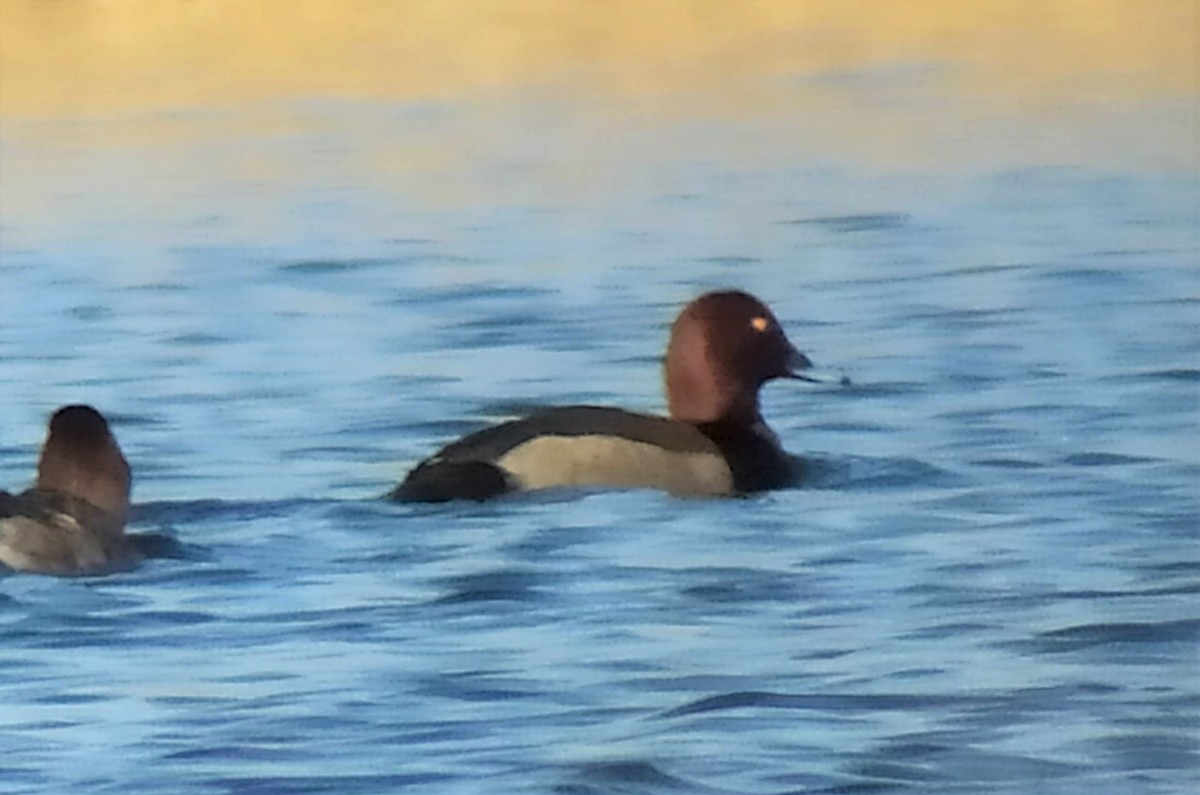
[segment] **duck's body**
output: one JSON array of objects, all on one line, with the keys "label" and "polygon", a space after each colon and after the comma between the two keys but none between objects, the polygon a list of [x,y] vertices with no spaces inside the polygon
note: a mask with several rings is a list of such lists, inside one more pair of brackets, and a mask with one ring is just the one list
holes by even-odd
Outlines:
[{"label": "duck's body", "polygon": [[39,461],[37,483],[33,488],[16,495],[0,491],[0,564],[16,570],[58,575],[90,574],[131,567],[141,560],[141,554],[124,531],[129,506],[130,470],[102,415],[88,406],[68,406],[54,413]]},{"label": "duck's body", "polygon": [[778,487],[788,481],[790,462],[765,424],[748,428],[718,423],[696,424],[608,407],[574,406],[546,410],[522,419],[485,429],[453,443],[414,469],[392,496],[403,500],[434,501],[463,497],[482,499],[508,492],[575,486],[659,489],[678,496],[723,496]]},{"label": "duck's body", "polygon": [[142,555],[125,533],[121,523],[85,501],[60,492],[31,489],[17,495],[0,492],[0,564],[16,570],[58,575],[95,574],[132,567],[141,561]]},{"label": "duck's body", "polygon": [[574,486],[612,488],[653,488],[681,496],[725,496],[785,486],[793,474],[791,461],[759,414],[757,394],[760,385],[771,378],[792,376],[810,363],[790,343],[765,305],[742,292],[709,293],[688,305],[674,325],[665,367],[671,417],[662,417],[605,407],[573,406],[546,410],[471,434],[418,465],[389,496],[397,499],[432,502],[454,499],[486,499],[507,492]]}]

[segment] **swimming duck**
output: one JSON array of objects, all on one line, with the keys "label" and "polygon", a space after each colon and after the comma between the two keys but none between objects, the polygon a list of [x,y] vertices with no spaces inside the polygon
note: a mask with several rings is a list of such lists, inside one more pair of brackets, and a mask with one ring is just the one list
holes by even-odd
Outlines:
[{"label": "swimming duck", "polygon": [[403,501],[437,502],[458,499],[484,500],[504,493],[573,486],[659,489],[678,496],[727,496],[778,488],[793,480],[796,468],[760,415],[759,388],[776,377],[810,380],[800,372],[812,366],[808,358],[793,346],[770,309],[760,300],[742,291],[716,291],[701,295],[686,306],[672,325],[664,366],[669,418],[608,407],[576,406],[553,408],[473,433],[449,445],[416,466],[388,496]]},{"label": "swimming duck", "polygon": [[18,495],[0,491],[0,564],[16,570],[57,575],[91,574],[131,567],[143,557],[124,530],[128,515],[131,484],[130,469],[104,417],[89,405],[69,405],[56,411],[49,422],[48,432],[38,463],[36,485]]}]

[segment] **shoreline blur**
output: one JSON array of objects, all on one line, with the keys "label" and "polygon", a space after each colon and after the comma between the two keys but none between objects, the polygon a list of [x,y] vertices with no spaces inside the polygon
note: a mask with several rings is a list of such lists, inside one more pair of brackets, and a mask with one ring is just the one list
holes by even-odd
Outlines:
[{"label": "shoreline blur", "polygon": [[124,113],[312,97],[421,101],[508,88],[565,85],[576,90],[630,97],[701,92],[711,112],[736,111],[756,98],[745,90],[744,80],[806,77],[846,82],[896,64],[940,72],[944,79],[1002,106],[1093,105],[1116,100],[1195,97],[1197,6],[1188,0],[1057,2],[1014,0],[966,4],[945,0],[889,4],[848,0],[797,3],[784,0],[657,2],[547,0],[510,4],[416,0],[400,3],[335,2],[331,0],[164,2],[160,0],[54,3],[35,0],[6,0],[0,13],[0,117],[37,117]]}]

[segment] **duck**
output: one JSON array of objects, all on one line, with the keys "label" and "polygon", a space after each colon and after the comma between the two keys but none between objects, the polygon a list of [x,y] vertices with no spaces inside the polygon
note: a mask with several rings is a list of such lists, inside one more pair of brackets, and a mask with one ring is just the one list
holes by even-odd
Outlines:
[{"label": "duck", "polygon": [[35,485],[17,495],[0,490],[0,565],[18,571],[61,576],[94,574],[133,568],[143,556],[125,530],[130,508],[131,470],[103,414],[88,405],[67,405],[54,412],[48,424],[47,435],[39,456]]},{"label": "duck", "polygon": [[387,497],[407,502],[483,501],[506,494],[572,487],[595,489],[654,489],[680,497],[740,496],[786,486],[798,479],[803,463],[785,453],[775,433],[764,423],[758,395],[764,384],[775,379],[817,380],[803,374],[813,363],[792,344],[772,311],[759,298],[737,289],[703,293],[685,306],[672,324],[663,365],[668,417],[603,406],[583,405],[550,408],[466,435],[415,466]]}]

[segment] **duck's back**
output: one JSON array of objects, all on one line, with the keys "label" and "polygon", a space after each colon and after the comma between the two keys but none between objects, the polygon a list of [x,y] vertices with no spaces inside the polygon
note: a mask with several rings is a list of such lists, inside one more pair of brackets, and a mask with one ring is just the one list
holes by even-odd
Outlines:
[{"label": "duck's back", "polygon": [[124,534],[122,523],[83,500],[59,492],[33,489],[18,495],[0,492],[0,564],[16,570],[53,574],[77,574],[96,573],[129,567],[137,563],[142,556]]},{"label": "duck's back", "polygon": [[452,444],[414,469],[391,496],[403,500],[434,501],[463,498],[484,499],[506,491],[540,489],[569,486],[661,489],[680,496],[726,495],[735,491],[733,474],[719,446],[695,424],[607,407],[577,406],[551,409],[474,433]]}]

